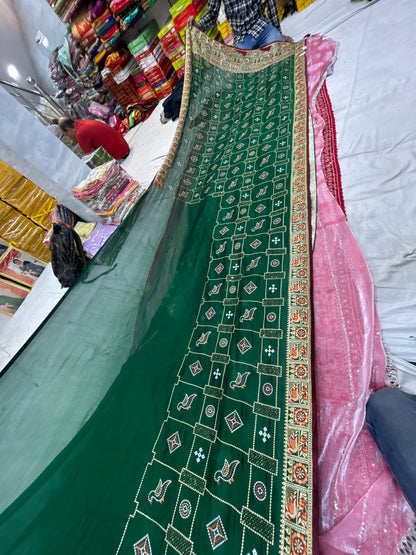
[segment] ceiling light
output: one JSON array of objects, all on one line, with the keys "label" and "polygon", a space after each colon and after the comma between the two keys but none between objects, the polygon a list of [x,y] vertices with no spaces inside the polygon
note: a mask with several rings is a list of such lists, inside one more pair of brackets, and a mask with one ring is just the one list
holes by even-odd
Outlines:
[{"label": "ceiling light", "polygon": [[10,64],[11,65],[8,65],[7,69],[9,76],[13,79],[18,79],[19,75],[19,73],[17,69],[14,65]]}]

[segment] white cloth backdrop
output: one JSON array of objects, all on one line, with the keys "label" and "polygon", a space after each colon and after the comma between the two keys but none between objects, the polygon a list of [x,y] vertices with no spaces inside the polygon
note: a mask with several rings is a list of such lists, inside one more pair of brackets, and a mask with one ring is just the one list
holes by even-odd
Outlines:
[{"label": "white cloth backdrop", "polygon": [[416,66],[415,62],[416,42],[414,27],[416,19],[416,2],[412,0],[380,0],[353,2],[346,0],[317,0],[309,8],[284,20],[283,31],[298,40],[307,33],[319,33],[330,37],[340,43],[333,75],[326,81],[335,114],[338,142],[338,150],[345,204],[349,223],[367,260],[375,285],[376,302],[384,340],[398,372],[398,379],[403,389],[416,395],[416,366],[405,361],[416,361],[416,167]]}]

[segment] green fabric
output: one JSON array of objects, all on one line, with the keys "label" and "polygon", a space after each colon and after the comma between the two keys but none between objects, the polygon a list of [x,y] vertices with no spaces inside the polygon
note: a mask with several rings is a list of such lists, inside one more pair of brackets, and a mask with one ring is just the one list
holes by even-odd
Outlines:
[{"label": "green fabric", "polygon": [[[176,198],[140,304],[131,353],[104,397],[70,442],[0,517],[0,541],[5,553],[180,553],[312,553],[312,404],[310,356],[310,248],[307,170],[308,148],[306,85],[303,45],[275,44],[267,51],[242,54],[213,42],[195,29],[187,38],[187,65],[182,109],[175,144],[155,181],[166,198],[177,189]],[[110,261],[119,263],[130,236]],[[134,221],[128,234],[141,231]],[[101,278],[104,285],[111,273]]]}]

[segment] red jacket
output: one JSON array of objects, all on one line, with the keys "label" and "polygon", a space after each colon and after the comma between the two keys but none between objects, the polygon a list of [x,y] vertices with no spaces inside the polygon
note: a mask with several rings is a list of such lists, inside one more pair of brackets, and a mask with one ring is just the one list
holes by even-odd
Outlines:
[{"label": "red jacket", "polygon": [[118,131],[105,123],[97,120],[83,120],[79,121],[75,121],[76,138],[84,154],[88,154],[102,146],[110,156],[117,160],[125,157],[129,152],[129,145]]}]

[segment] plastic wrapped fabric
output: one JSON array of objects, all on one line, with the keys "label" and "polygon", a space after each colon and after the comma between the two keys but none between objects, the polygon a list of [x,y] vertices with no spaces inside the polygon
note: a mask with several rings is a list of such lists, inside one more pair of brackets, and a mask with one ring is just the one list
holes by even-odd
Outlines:
[{"label": "plastic wrapped fabric", "polygon": [[7,197],[3,198],[0,193],[1,198],[20,212],[45,229],[47,229],[50,221],[50,214],[54,209],[56,201],[46,193],[33,184],[32,182],[23,177],[9,193]]},{"label": "plastic wrapped fabric", "polygon": [[88,17],[89,16],[89,21],[93,21],[101,16],[102,16],[106,9],[106,4],[104,0],[96,0],[90,5]]},{"label": "plastic wrapped fabric", "polygon": [[104,244],[118,227],[110,225],[105,225],[99,222],[94,229],[90,235],[83,243],[84,252],[91,258],[95,256]]},{"label": "plastic wrapped fabric", "polygon": [[146,192],[146,188],[142,186],[134,179],[115,161],[111,159],[110,161],[91,170],[90,175],[73,189],[74,196],[84,202],[99,215],[104,217],[104,223],[118,225],[138,199]]},{"label": "plastic wrapped fabric", "polygon": [[22,175],[15,171],[12,167],[0,160],[0,194],[1,198],[7,196],[10,189],[14,187],[15,185],[20,179]]},{"label": "plastic wrapped fabric", "polygon": [[25,252],[34,256],[44,262],[50,262],[50,253],[48,249],[43,243],[43,239],[45,238],[47,231],[36,224],[2,201],[0,201],[0,236],[7,242]]},{"label": "plastic wrapped fabric", "polygon": [[75,226],[74,229],[80,238],[82,242],[86,241],[91,235],[93,232],[97,224],[93,223],[78,222]]},{"label": "plastic wrapped fabric", "polygon": [[110,180],[117,176],[121,168],[115,160],[111,160],[108,162],[95,168],[89,173],[88,177],[74,187],[73,192],[75,197],[81,199],[95,197],[98,191]]},{"label": "plastic wrapped fabric", "polygon": [[45,229],[47,229],[50,221],[50,214],[54,208],[55,204],[55,200],[29,180],[24,177],[19,173],[5,163],[0,161],[0,199],[2,200],[17,210]]},{"label": "plastic wrapped fabric", "polygon": [[66,226],[74,227],[78,218],[73,212],[66,207],[58,203],[57,203],[54,210],[51,214],[51,223],[62,223],[68,225]]},{"label": "plastic wrapped fabric", "polygon": [[[94,151],[90,154],[83,157],[83,161],[92,169],[103,164],[112,160],[112,157],[107,153],[103,147],[100,147]],[[111,116],[114,117],[116,116]]]},{"label": "plastic wrapped fabric", "polygon": [[103,105],[95,101],[92,101],[88,107],[88,111],[92,114],[106,121],[110,115],[111,111],[110,107],[106,106]]}]

